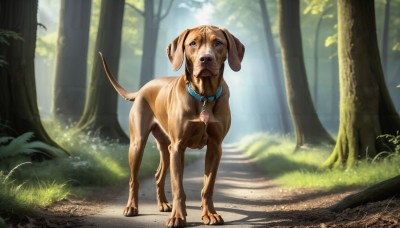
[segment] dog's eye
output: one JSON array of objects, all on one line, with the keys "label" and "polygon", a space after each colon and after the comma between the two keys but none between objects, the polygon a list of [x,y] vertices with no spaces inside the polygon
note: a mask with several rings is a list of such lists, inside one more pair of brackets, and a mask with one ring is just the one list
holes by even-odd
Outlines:
[{"label": "dog's eye", "polygon": [[216,40],[214,45],[217,47],[222,45],[224,43],[220,42],[222,41]]},{"label": "dog's eye", "polygon": [[196,42],[195,41],[191,41],[193,42],[189,43],[189,46],[194,47],[196,46]]}]

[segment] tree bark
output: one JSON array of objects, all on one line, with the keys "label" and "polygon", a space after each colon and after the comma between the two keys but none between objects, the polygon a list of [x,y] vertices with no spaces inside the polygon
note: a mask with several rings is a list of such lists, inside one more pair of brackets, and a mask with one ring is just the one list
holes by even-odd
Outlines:
[{"label": "tree bark", "polygon": [[143,45],[142,49],[143,53],[141,64],[140,79],[140,87],[142,86],[154,78],[154,74],[155,56],[157,46],[158,32],[159,29],[157,21],[155,17],[154,10],[154,0],[146,0],[144,4],[144,30]]},{"label": "tree bark", "polygon": [[291,114],[295,131],[296,141],[296,150],[305,145],[334,144],[334,141],[322,125],[318,117],[314,107],[312,101],[307,80],[303,56],[301,32],[300,27],[299,0],[279,0],[279,9],[280,35],[282,56],[289,109]]},{"label": "tree bark", "polygon": [[394,177],[384,181],[371,186],[357,193],[348,196],[343,199],[336,204],[330,207],[329,209],[334,212],[340,212],[348,208],[353,208],[365,204],[369,202],[374,202],[382,200],[392,197],[399,196],[400,192],[399,193],[400,185],[400,175],[395,177]]},{"label": "tree bark", "polygon": [[15,137],[27,132],[33,132],[34,136],[33,140],[40,141],[55,147],[60,148],[48,135],[42,125],[37,104],[37,99],[35,83],[35,78],[34,61],[36,42],[37,20],[38,1],[33,0],[29,1],[21,0],[2,0],[0,3],[0,28],[6,30],[14,31],[20,34],[23,40],[9,40],[10,45],[1,44],[0,55],[3,55],[8,64],[0,68],[0,136],[11,136]]},{"label": "tree bark", "polygon": [[117,113],[117,94],[107,78],[100,60],[98,53],[99,50],[107,57],[108,65],[113,71],[114,75],[118,74],[119,61],[121,44],[122,21],[123,17],[125,0],[103,0],[101,6],[100,19],[95,48],[94,63],[83,114],[76,128],[90,133],[99,137],[118,141],[124,143],[128,143],[129,139],[122,129],[118,122]]},{"label": "tree bark", "polygon": [[157,12],[155,12],[155,7],[154,0],[145,0],[144,3],[144,10],[142,11],[135,7],[134,5],[128,4],[133,9],[142,16],[144,17],[144,28],[143,45],[142,50],[143,54],[141,63],[140,80],[140,87],[142,86],[154,78],[155,61],[157,45],[159,29],[160,22],[167,16],[170,10],[174,0],[170,0],[169,5],[164,13],[162,13],[163,5],[163,0],[159,1],[158,8]]},{"label": "tree bark", "polygon": [[259,0],[263,21],[265,35],[267,40],[268,50],[271,62],[271,68],[273,81],[277,95],[278,102],[280,113],[282,133],[285,134],[290,134],[290,127],[288,121],[288,116],[287,109],[285,106],[286,101],[285,100],[285,95],[283,89],[282,83],[280,77],[280,73],[278,69],[278,64],[276,56],[273,35],[269,19],[268,11],[266,5],[265,0]]},{"label": "tree bark", "polygon": [[78,121],[81,116],[83,111],[86,92],[87,56],[89,37],[89,33],[91,9],[91,1],[71,0],[62,0],[61,5],[60,24],[58,38],[58,45],[55,75],[53,110],[54,116],[60,121],[65,124],[70,124]]},{"label": "tree bark", "polygon": [[328,168],[337,168],[344,167],[348,168],[354,165],[357,160],[369,157],[374,157],[381,148],[380,144],[377,140],[377,136],[384,134],[390,134],[395,135],[400,128],[400,120],[388,92],[384,79],[378,50],[375,21],[374,0],[338,0],[338,43],[340,94],[340,121],[338,137],[335,147],[329,159],[325,162],[324,166]]},{"label": "tree bark", "polygon": [[388,47],[389,37],[388,39],[389,31],[389,27],[390,9],[390,0],[386,0],[385,9],[384,21],[383,28],[382,47],[382,52],[381,50],[382,56],[382,67],[384,75],[388,78],[387,73],[387,61],[388,51]]}]

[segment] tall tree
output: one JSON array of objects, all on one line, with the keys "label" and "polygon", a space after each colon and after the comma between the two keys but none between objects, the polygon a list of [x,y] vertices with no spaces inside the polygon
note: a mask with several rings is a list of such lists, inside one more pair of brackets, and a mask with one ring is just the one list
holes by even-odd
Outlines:
[{"label": "tall tree", "polygon": [[382,146],[376,137],[383,134],[395,134],[400,128],[400,119],[390,97],[386,86],[379,56],[376,31],[374,5],[374,0],[338,0],[338,40],[340,95],[340,121],[338,137],[335,147],[331,155],[324,165],[329,168],[350,167],[359,159],[375,156]]},{"label": "tall tree", "polygon": [[280,73],[278,69],[278,63],[275,50],[275,46],[269,18],[269,16],[265,1],[266,0],[259,0],[263,22],[265,35],[266,37],[271,64],[273,77],[273,81],[276,90],[281,119],[282,134],[286,134],[290,133],[290,127],[287,119],[288,113],[285,104],[286,104],[284,91],[280,77]]},{"label": "tall tree", "polygon": [[125,0],[102,0],[99,25],[96,41],[92,73],[88,90],[83,114],[76,127],[76,128],[84,131],[91,132],[100,137],[119,141],[125,143],[129,141],[127,136],[119,124],[117,116],[117,94],[111,85],[106,76],[97,52],[101,51],[107,58],[109,66],[117,76],[118,72],[121,45],[122,23]]},{"label": "tall tree", "polygon": [[312,102],[307,80],[302,47],[302,41],[300,27],[299,0],[279,0],[278,4],[279,10],[279,21],[281,48],[285,79],[288,102],[295,130],[296,142],[296,150],[305,145],[334,144],[334,141],[322,125],[318,117]]},{"label": "tall tree", "polygon": [[131,4],[126,4],[138,12],[144,19],[144,27],[143,46],[142,51],[143,53],[141,65],[140,80],[140,86],[142,86],[154,78],[155,57],[156,53],[157,43],[160,23],[168,14],[172,6],[174,0],[170,0],[169,4],[165,12],[162,12],[163,8],[163,0],[159,0],[157,12],[155,12],[155,0],[144,0],[144,9],[143,11],[139,9],[135,6]]},{"label": "tall tree", "polygon": [[381,52],[382,58],[382,66],[384,75],[388,76],[387,75],[387,59],[388,53],[389,33],[389,28],[390,8],[391,2],[390,0],[386,0],[385,9],[384,22],[383,27],[382,48]]},{"label": "tall tree", "polygon": [[83,111],[86,91],[87,57],[91,8],[91,0],[84,1],[78,0],[62,0],[61,5],[57,48],[58,46],[55,75],[53,109],[53,113],[57,119],[67,124],[78,121]]},{"label": "tall tree", "polygon": [[24,40],[10,40],[8,45],[1,42],[0,53],[8,63],[0,68],[0,136],[19,136],[26,132],[34,132],[34,141],[41,141],[50,145],[59,147],[47,134],[41,122],[37,104],[36,95],[35,78],[34,61],[36,40],[38,0],[27,1],[23,0],[2,0],[0,3],[0,29],[18,33]]}]

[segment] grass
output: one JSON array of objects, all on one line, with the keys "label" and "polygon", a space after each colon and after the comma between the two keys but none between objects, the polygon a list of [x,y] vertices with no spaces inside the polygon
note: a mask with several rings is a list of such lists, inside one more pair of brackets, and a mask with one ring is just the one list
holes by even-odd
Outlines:
[{"label": "grass", "polygon": [[239,149],[245,152],[247,156],[253,158],[259,168],[268,176],[274,177],[279,184],[289,188],[320,188],[329,190],[336,189],[359,187],[365,187],[400,174],[400,153],[397,152],[388,157],[379,159],[373,159],[366,161],[360,161],[355,167],[345,170],[326,170],[321,168],[322,164],[329,156],[333,149],[332,147],[307,148],[303,148],[299,152],[293,153],[295,146],[294,139],[288,137],[284,137],[268,134],[256,134],[243,140]]},{"label": "grass", "polygon": [[[0,215],[4,217],[12,217],[15,219],[25,216],[32,216],[36,214],[36,211],[31,209],[40,206],[47,206],[56,201],[59,201],[67,198],[70,193],[66,183],[58,183],[55,181],[28,181],[20,183],[12,178],[12,171],[7,176],[0,170],[0,183],[2,187],[0,191]],[[16,168],[22,168],[22,165]]]},{"label": "grass", "polygon": [[[45,121],[44,124],[50,136],[64,149],[70,153],[70,156],[61,156],[57,158],[38,162],[33,162],[29,156],[17,155],[7,160],[6,164],[1,164],[0,169],[0,217],[7,218],[11,217],[18,219],[18,215],[32,215],[36,213],[34,208],[47,206],[53,203],[67,198],[71,195],[77,196],[82,196],[89,193],[96,187],[103,186],[128,184],[129,178],[128,151],[128,145],[120,144],[116,142],[106,141],[67,129],[54,122],[49,121]],[[144,155],[139,173],[139,179],[146,178],[155,174],[156,169],[159,163],[159,153],[154,142],[149,141],[145,149]],[[195,160],[197,156],[191,155],[187,155],[185,161],[186,164]],[[6,148],[7,144],[8,139],[3,139],[0,144],[0,147]],[[27,140],[24,140],[24,146],[30,151],[29,145],[33,145]],[[5,163],[5,159],[1,162]]]}]

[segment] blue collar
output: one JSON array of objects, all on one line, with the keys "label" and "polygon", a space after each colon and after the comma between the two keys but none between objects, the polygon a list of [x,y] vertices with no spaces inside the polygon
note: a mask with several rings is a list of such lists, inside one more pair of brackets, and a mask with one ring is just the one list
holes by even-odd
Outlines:
[{"label": "blue collar", "polygon": [[191,88],[190,83],[187,83],[187,87],[189,94],[197,100],[197,101],[202,102],[211,102],[217,100],[222,94],[222,85],[220,88],[214,96],[212,96],[206,97],[201,95],[196,92]]}]

